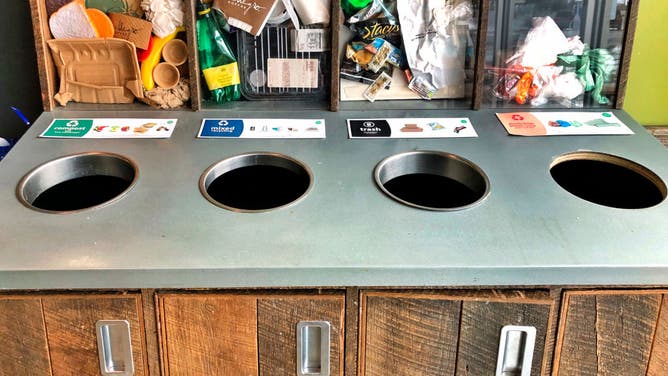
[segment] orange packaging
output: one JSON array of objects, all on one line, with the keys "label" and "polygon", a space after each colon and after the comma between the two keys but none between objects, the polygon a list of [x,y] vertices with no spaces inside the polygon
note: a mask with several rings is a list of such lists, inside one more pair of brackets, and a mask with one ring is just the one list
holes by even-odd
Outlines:
[{"label": "orange packaging", "polygon": [[96,31],[98,37],[105,38],[109,38],[114,37],[114,26],[110,18],[103,12],[97,9],[93,8],[87,8],[86,11],[90,21]]}]

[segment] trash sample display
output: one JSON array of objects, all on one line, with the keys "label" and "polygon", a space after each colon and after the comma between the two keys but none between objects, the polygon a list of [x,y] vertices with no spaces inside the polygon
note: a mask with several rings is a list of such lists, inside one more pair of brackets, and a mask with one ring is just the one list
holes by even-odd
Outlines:
[{"label": "trash sample display", "polygon": [[[439,1],[413,0],[401,1],[389,0],[356,1],[340,0],[346,17],[342,35],[348,34],[340,71],[341,81],[341,100],[427,99],[464,98],[472,94],[471,85],[466,86],[472,78],[472,67],[474,48],[470,27],[476,17],[472,3],[468,0]],[[385,90],[370,89],[378,94],[372,96],[368,95],[369,86],[377,82],[382,75]],[[392,82],[386,83],[385,76],[389,76]]]}]

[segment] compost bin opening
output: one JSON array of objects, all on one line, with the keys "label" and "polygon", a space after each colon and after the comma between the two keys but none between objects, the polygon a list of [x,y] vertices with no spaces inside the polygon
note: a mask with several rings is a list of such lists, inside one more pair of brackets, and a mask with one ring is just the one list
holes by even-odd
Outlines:
[{"label": "compost bin opening", "polygon": [[90,152],[62,157],[43,164],[37,167],[24,176],[17,187],[17,194],[20,201],[29,207],[39,211],[51,213],[68,213],[105,206],[122,197],[134,184],[138,175],[138,170],[135,164],[127,158],[115,154],[95,152]]},{"label": "compost bin opening", "polygon": [[489,181],[482,169],[466,159],[450,153],[435,151],[414,151],[390,156],[379,163],[374,172],[375,181],[381,190],[390,197],[403,204],[422,209],[443,211],[458,210],[469,208],[481,202],[489,193]]},{"label": "compost bin opening", "polygon": [[641,165],[627,159],[608,154],[592,152],[576,152],[563,155],[555,159],[550,168],[551,176],[563,189],[580,198],[603,206],[625,209],[636,209],[652,207],[662,202],[666,197],[667,191],[665,183],[652,171]]},{"label": "compost bin opening", "polygon": [[312,185],[313,177],[311,172],[306,165],[294,159],[284,155],[273,153],[251,153],[235,156],[221,161],[207,169],[203,174],[200,180],[200,190],[207,200],[218,206],[229,210],[243,212],[261,212],[280,208],[295,203],[305,197]]}]

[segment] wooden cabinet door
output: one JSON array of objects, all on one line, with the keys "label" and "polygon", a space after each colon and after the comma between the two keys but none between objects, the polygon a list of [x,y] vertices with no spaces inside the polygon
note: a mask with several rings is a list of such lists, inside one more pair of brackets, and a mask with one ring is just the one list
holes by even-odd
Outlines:
[{"label": "wooden cabinet door", "polygon": [[296,374],[296,327],[299,321],[329,321],[331,326],[330,375],[343,375],[343,329],[344,295],[247,295],[213,294],[162,294],[158,296],[159,311],[161,324],[161,350],[164,375],[206,375],[267,376]]},{"label": "wooden cabinet door", "polygon": [[0,296],[0,375],[50,375],[49,356],[45,329],[40,298]]},{"label": "wooden cabinet door", "polygon": [[597,291],[573,291],[564,293],[555,360],[555,375],[567,376],[574,375],[613,375],[636,376],[650,375],[655,376],[668,375],[668,298],[666,291],[649,290],[639,291]]},{"label": "wooden cabinet door", "polygon": [[98,295],[66,296],[42,296],[42,303],[53,376],[66,375],[101,375],[98,351],[96,329],[96,322],[100,320],[128,320],[130,327],[134,368],[134,375],[147,375],[143,322],[140,318],[141,306],[141,295]]},{"label": "wooden cabinet door", "polygon": [[361,296],[361,307],[359,361],[359,374],[368,376],[403,375],[437,376],[450,375],[491,375],[495,374],[501,329],[506,325],[535,326],[537,333],[534,356],[532,364],[532,375],[545,374],[543,356],[552,303],[547,293],[538,293],[533,297],[528,297],[521,293],[512,292],[500,293],[471,292],[467,295],[457,292],[363,292]]}]

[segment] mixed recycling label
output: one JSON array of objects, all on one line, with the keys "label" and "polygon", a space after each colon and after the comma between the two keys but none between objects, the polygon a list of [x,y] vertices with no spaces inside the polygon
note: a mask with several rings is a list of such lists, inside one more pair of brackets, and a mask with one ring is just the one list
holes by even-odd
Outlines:
[{"label": "mixed recycling label", "polygon": [[469,118],[392,118],[388,119],[347,119],[349,134],[349,138],[454,138],[477,137],[477,134]]},{"label": "mixed recycling label", "polygon": [[200,138],[241,138],[264,139],[281,139],[285,138],[306,139],[324,139],[326,135],[325,119],[203,119],[198,136]]},{"label": "mixed recycling label", "polygon": [[170,138],[177,123],[177,119],[143,119],[55,119],[40,136],[46,138],[92,138],[101,139],[124,138]]}]

